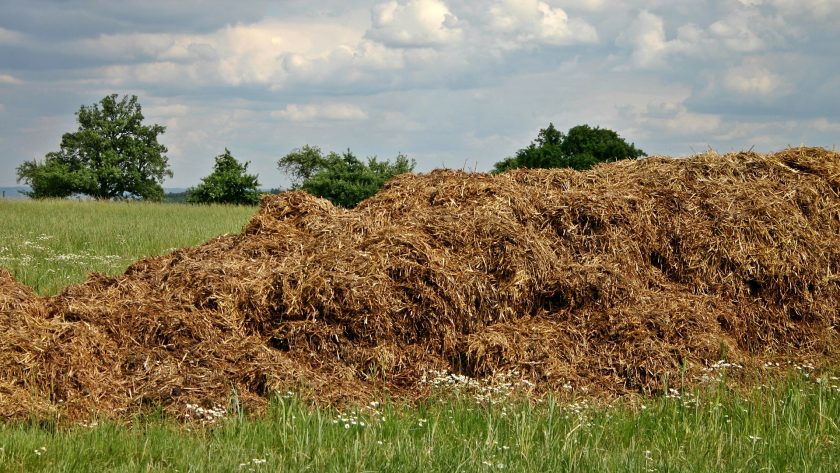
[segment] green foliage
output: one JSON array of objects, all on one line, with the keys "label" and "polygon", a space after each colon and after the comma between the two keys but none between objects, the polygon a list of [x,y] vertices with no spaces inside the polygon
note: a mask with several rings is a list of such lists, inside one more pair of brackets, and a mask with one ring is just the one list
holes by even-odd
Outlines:
[{"label": "green foliage", "polygon": [[316,146],[311,146],[307,144],[301,148],[294,150],[282,158],[278,162],[278,167],[292,178],[293,187],[298,188],[307,180],[311,178],[320,170],[324,169],[327,165],[327,159],[324,157],[320,148]]},{"label": "green foliage", "polygon": [[49,198],[66,198],[74,193],[77,186],[73,183],[75,175],[71,173],[65,164],[56,160],[48,160],[41,164],[31,160],[23,163],[17,168],[18,176],[18,182],[25,180],[32,190],[28,192],[22,192],[32,198],[38,199]]},{"label": "green foliage", "polygon": [[240,163],[231,155],[229,150],[225,147],[225,152],[215,158],[214,170],[209,176],[205,177],[199,185],[187,190],[186,201],[190,203],[197,203],[204,204],[215,203],[245,205],[258,205],[260,193],[258,189],[259,185],[256,175],[247,174],[248,162]]},{"label": "green foliage", "polygon": [[375,157],[370,157],[364,163],[349,151],[342,154],[331,152],[325,157],[319,147],[305,146],[289,153],[278,161],[278,167],[291,176],[295,187],[302,189],[316,196],[326,198],[336,205],[347,207],[353,207],[363,200],[375,194],[389,179],[400,174],[413,171],[416,162],[399,153],[393,162],[386,160],[380,161]]},{"label": "green foliage", "polygon": [[161,184],[165,176],[172,176],[165,153],[167,149],[157,141],[158,136],[165,132],[165,127],[156,124],[148,126],[142,125],[143,117],[141,107],[135,95],[117,100],[117,93],[103,98],[99,103],[91,106],[82,106],[76,114],[79,127],[77,131],[63,134],[59,151],[48,153],[42,163],[34,161],[22,163],[17,169],[17,181],[24,182],[33,189],[29,194],[32,198],[66,197],[73,194],[83,194],[99,199],[140,199],[160,201],[164,194]]},{"label": "green foliage", "polygon": [[588,125],[580,125],[572,128],[565,134],[558,131],[551,122],[548,127],[540,130],[535,141],[525,148],[519,150],[515,155],[495,164],[493,172],[498,173],[517,168],[571,168],[579,170],[589,169],[600,162],[609,162],[624,159],[635,159],[646,155],[642,150],[635,148],[634,144],[629,144],[614,131],[597,127],[593,128]]}]

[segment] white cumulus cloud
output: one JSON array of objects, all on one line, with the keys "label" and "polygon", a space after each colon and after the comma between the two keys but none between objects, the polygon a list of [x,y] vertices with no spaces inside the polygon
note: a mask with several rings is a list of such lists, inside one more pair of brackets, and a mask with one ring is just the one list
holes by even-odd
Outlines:
[{"label": "white cumulus cloud", "polygon": [[724,78],[723,85],[729,90],[736,93],[750,95],[767,96],[781,91],[785,85],[784,79],[779,75],[772,72],[762,66],[748,64],[733,69],[727,72]]},{"label": "white cumulus cloud", "polygon": [[632,50],[631,60],[635,66],[644,68],[660,66],[664,64],[667,45],[663,18],[643,9],[629,28],[620,35],[617,41],[620,45],[629,46]]},{"label": "white cumulus cloud", "polygon": [[582,19],[572,18],[561,8],[552,6],[545,2],[536,0],[503,0],[494,4],[489,10],[490,20],[490,28],[497,33],[512,35],[517,43],[543,43],[561,45],[596,42],[599,38],[595,28]]},{"label": "white cumulus cloud", "polygon": [[388,2],[379,4],[374,7],[371,14],[372,25],[366,36],[371,39],[392,47],[426,47],[442,45],[454,42],[461,38],[462,30],[457,26],[458,20],[442,0],[417,0],[399,1],[393,0]]},{"label": "white cumulus cloud", "polygon": [[309,122],[319,120],[334,120],[339,121],[362,120],[367,119],[367,114],[359,107],[355,105],[346,103],[328,103],[324,104],[289,104],[284,109],[272,112],[270,116],[295,122]]}]

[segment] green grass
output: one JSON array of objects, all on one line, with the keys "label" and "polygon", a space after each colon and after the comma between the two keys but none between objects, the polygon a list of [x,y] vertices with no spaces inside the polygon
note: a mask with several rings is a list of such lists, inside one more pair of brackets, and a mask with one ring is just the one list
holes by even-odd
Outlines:
[{"label": "green grass", "polygon": [[41,295],[51,295],[60,292],[66,285],[83,281],[89,273],[94,271],[109,274],[120,274],[133,262],[144,257],[163,254],[175,248],[197,245],[215,236],[227,233],[238,233],[257,208],[233,206],[196,206],[173,204],[156,204],[135,202],[53,201],[0,200],[0,266],[10,271],[16,279],[28,285]]},{"label": "green grass", "polygon": [[[724,380],[699,393],[652,399],[621,400],[609,406],[591,406],[581,399],[548,400],[541,402],[509,399],[488,406],[466,395],[445,394],[417,406],[386,403],[381,407],[364,406],[342,412],[309,406],[293,397],[278,397],[264,417],[244,418],[232,407],[227,417],[212,425],[178,423],[175,419],[141,418],[127,425],[104,422],[96,426],[58,426],[43,422],[0,424],[0,472],[59,471],[211,471],[305,471],[322,472],[367,471],[416,472],[451,471],[621,471],[640,472],[715,471],[730,472],[840,471],[840,380],[825,374],[819,378],[805,367],[776,383],[768,380],[743,394],[729,389]],[[215,235],[238,231],[256,209],[231,207],[199,207],[129,203],[0,201],[0,265],[43,294],[57,293],[69,282],[81,281],[90,270],[117,274],[135,259],[202,242]]]},{"label": "green grass", "polygon": [[467,398],[448,396],[413,407],[390,404],[341,412],[312,408],[293,398],[277,398],[266,416],[248,420],[233,415],[210,426],[180,426],[171,421],[149,418],[126,427],[108,423],[91,427],[58,428],[53,426],[13,425],[0,426],[0,471],[310,471],[323,472],[374,471],[393,472],[512,471],[745,472],[831,472],[840,470],[840,390],[834,381],[818,384],[803,378],[792,378],[768,389],[756,389],[744,397],[724,388],[712,389],[702,395],[648,400],[645,410],[622,402],[612,406],[590,407],[584,402],[543,402],[511,401],[483,406]]}]

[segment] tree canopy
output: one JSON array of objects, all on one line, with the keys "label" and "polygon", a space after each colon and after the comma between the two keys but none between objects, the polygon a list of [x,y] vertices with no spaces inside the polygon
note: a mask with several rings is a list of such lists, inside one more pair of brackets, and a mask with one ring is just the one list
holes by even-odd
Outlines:
[{"label": "tree canopy", "polygon": [[225,152],[215,158],[214,170],[211,174],[203,178],[200,184],[187,190],[186,201],[190,203],[220,203],[242,205],[255,205],[259,203],[259,184],[257,175],[247,174],[247,168],[250,162],[240,163],[232,155],[226,147]]},{"label": "tree canopy", "polygon": [[548,127],[539,131],[536,139],[527,147],[519,150],[515,155],[495,164],[493,172],[498,173],[517,168],[571,168],[579,170],[588,169],[601,162],[609,162],[624,159],[635,159],[647,155],[631,143],[629,144],[614,131],[597,127],[593,128],[586,124],[573,127],[565,134],[558,131],[551,122]]},{"label": "tree canopy", "polygon": [[65,133],[62,137],[59,151],[47,153],[43,162],[31,161],[25,162],[17,168],[17,180],[30,186],[32,190],[29,195],[34,198],[61,198],[76,194],[83,194],[99,199],[125,199],[140,198],[148,200],[162,200],[164,193],[161,185],[165,176],[172,177],[166,156],[167,148],[158,142],[158,136],[165,132],[165,127],[156,124],[142,125],[144,117],[137,96],[125,96],[118,100],[117,93],[103,98],[98,104],[82,106],[76,114],[79,125],[77,132]]},{"label": "tree canopy", "polygon": [[416,162],[399,153],[393,162],[387,160],[381,161],[374,157],[369,157],[366,162],[359,160],[349,149],[343,154],[331,152],[325,156],[319,147],[306,145],[303,147],[292,151],[278,161],[278,167],[291,176],[295,188],[300,188],[316,196],[326,198],[336,205],[347,207],[353,207],[363,200],[375,194],[390,178],[403,173],[413,171]]}]

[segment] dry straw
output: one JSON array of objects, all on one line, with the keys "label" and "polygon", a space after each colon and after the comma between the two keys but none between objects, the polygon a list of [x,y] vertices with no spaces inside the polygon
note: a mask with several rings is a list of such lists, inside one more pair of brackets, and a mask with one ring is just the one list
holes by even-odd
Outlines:
[{"label": "dry straw", "polygon": [[660,157],[602,165],[591,171],[523,170],[496,176],[450,171],[401,176],[354,210],[344,210],[298,191],[263,199],[262,208],[241,233],[138,262],[117,278],[97,275],[53,298],[41,298],[0,272],[0,416],[11,418],[54,415],[76,420],[97,415],[125,417],[153,405],[177,413],[187,402],[208,406],[225,403],[233,393],[247,406],[259,409],[273,390],[294,388],[315,401],[336,402],[379,395],[423,396],[428,388],[420,382],[425,371],[445,369],[479,378],[514,369],[544,392],[570,386],[608,394],[661,392],[667,380],[681,379],[690,386],[721,357],[749,367],[777,357],[837,363],[840,333],[840,155],[820,148],[795,148],[769,156],[753,153],[705,154],[679,160]]}]

